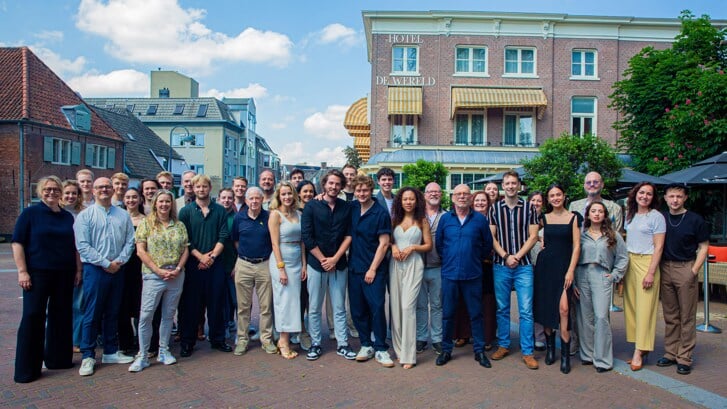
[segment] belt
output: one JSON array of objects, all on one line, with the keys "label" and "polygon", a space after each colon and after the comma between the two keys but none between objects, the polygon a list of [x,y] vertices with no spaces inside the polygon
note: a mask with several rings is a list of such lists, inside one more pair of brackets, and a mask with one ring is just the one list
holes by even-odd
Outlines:
[{"label": "belt", "polygon": [[243,256],[238,256],[243,260],[253,264],[258,264],[266,261],[270,258],[269,257],[257,258],[251,258]]}]

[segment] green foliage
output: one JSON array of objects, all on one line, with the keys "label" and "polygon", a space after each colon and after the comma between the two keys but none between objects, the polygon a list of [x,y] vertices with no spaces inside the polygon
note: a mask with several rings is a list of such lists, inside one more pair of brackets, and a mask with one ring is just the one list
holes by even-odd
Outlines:
[{"label": "green foliage", "polygon": [[343,150],[343,152],[346,158],[346,163],[353,165],[356,169],[360,168],[363,163],[356,149],[350,146],[346,146]]},{"label": "green foliage", "polygon": [[560,137],[546,140],[539,149],[540,155],[534,158],[523,162],[523,166],[531,178],[527,184],[530,189],[545,192],[551,184],[558,183],[563,186],[570,201],[584,197],[583,182],[585,176],[588,172],[595,171],[599,172],[604,179],[606,188],[614,185],[620,176],[622,165],[611,146],[604,140],[595,136],[589,135],[581,137],[564,133]]},{"label": "green foliage", "polygon": [[712,25],[708,16],[696,17],[688,11],[683,11],[680,17],[683,28],[670,49],[657,50],[652,47],[645,48],[629,61],[629,68],[624,72],[625,79],[614,84],[611,106],[623,113],[623,119],[614,123],[614,128],[621,132],[620,147],[626,149],[634,159],[636,170],[659,175],[685,168],[698,161],[723,151],[727,150],[727,76],[724,71],[727,66],[727,47],[720,42],[727,36],[727,29],[719,30]]},{"label": "green foliage", "polygon": [[436,182],[443,188],[442,203],[442,208],[449,208],[450,201],[449,196],[444,190],[446,183],[446,179],[449,172],[441,162],[430,162],[420,158],[416,163],[404,165],[402,169],[405,176],[403,182],[403,186],[412,186],[424,192],[426,185],[431,182]]}]

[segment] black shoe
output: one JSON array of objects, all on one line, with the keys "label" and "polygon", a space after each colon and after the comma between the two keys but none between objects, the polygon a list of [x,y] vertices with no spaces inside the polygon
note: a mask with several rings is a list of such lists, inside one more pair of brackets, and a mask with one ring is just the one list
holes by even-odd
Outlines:
[{"label": "black shoe", "polygon": [[555,361],[555,332],[551,332],[549,335],[545,333],[546,341],[546,350],[545,365],[552,365]]},{"label": "black shoe", "polygon": [[656,366],[661,367],[668,367],[677,364],[676,360],[672,360],[665,357],[662,357],[657,360]]},{"label": "black shoe", "polygon": [[192,346],[188,344],[181,344],[180,355],[182,357],[189,357],[192,355],[193,351],[193,346]]},{"label": "black shoe", "polygon": [[437,355],[441,355],[442,353],[442,346],[441,342],[435,342],[431,344],[434,351]]},{"label": "black shoe", "polygon": [[546,351],[546,346],[544,343],[540,342],[535,342],[534,346],[534,350],[539,352]]},{"label": "black shoe", "polygon": [[437,366],[442,366],[449,362],[451,359],[451,353],[449,352],[443,352],[437,357],[436,362],[435,362]]},{"label": "black shoe", "polygon": [[612,368],[608,368],[596,367],[596,371],[599,373],[602,373],[610,371],[614,368],[610,367]]},{"label": "black shoe", "polygon": [[489,360],[484,352],[479,352],[474,354],[474,359],[479,362],[480,365],[486,368],[491,368],[491,364]]},{"label": "black shoe", "polygon": [[416,341],[416,352],[417,354],[421,353],[426,349],[427,343],[426,341]]},{"label": "black shoe", "polygon": [[583,360],[582,359],[581,364],[585,366],[592,365],[593,365],[593,362],[591,361]]},{"label": "black shoe", "polygon": [[211,348],[222,352],[232,352],[233,348],[231,346],[224,342],[215,342],[211,343]]},{"label": "black shoe", "polygon": [[677,364],[677,373],[681,375],[687,375],[691,373],[691,367],[688,365],[681,364]]},{"label": "black shoe", "polygon": [[570,354],[569,354],[571,342],[570,341],[566,342],[561,338],[561,361],[560,370],[563,374],[567,374],[571,371],[570,358]]}]

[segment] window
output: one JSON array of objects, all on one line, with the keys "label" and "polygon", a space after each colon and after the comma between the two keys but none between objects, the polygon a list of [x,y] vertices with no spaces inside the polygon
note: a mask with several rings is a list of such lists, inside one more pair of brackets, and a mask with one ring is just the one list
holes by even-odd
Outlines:
[{"label": "window", "polygon": [[198,174],[204,174],[204,165],[200,164],[190,164],[190,169],[194,171]]},{"label": "window", "polygon": [[392,72],[402,74],[418,74],[418,48],[413,46],[394,46],[392,49]]},{"label": "window", "polygon": [[[49,137],[44,137],[44,161],[62,165],[72,165],[72,143],[68,140]],[[79,145],[79,157],[80,155],[80,143]]]},{"label": "window", "polygon": [[177,147],[203,146],[204,144],[205,134],[191,134],[187,135],[183,133],[179,134],[172,134],[172,146]]},{"label": "window", "polygon": [[173,113],[173,115],[179,115],[183,114],[185,104],[176,104]]},{"label": "window", "polygon": [[135,105],[133,104],[129,104],[126,106],[126,110],[131,113],[135,110],[134,109]]},{"label": "window", "polygon": [[90,132],[91,128],[91,113],[85,105],[76,105],[74,106],[65,106],[61,107],[61,110],[68,122],[74,130]]},{"label": "window", "polygon": [[207,115],[208,105],[209,104],[200,104],[197,111],[196,117],[204,117]]},{"label": "window", "polygon": [[158,105],[156,104],[151,104],[153,105],[149,105],[146,112],[147,115],[155,115],[157,111]]},{"label": "window", "polygon": [[484,189],[486,182],[473,183],[476,181],[483,179],[491,174],[483,173],[455,173],[450,175],[450,186],[452,190],[455,187],[460,184],[466,184],[470,185],[472,192]]},{"label": "window", "polygon": [[225,155],[228,155],[237,156],[236,145],[236,138],[230,136],[226,136],[225,139]]},{"label": "window", "polygon": [[116,149],[104,145],[86,144],[85,153],[85,165],[93,168],[104,169],[113,169],[115,166],[115,161]]},{"label": "window", "polygon": [[460,113],[456,115],[455,122],[455,145],[466,145],[481,146],[485,144],[486,128],[486,118],[484,113]]},{"label": "window", "polygon": [[571,131],[572,135],[583,136],[589,134],[596,135],[596,98],[590,97],[573,97],[571,103]]},{"label": "window", "polygon": [[572,50],[572,63],[571,78],[597,78],[597,52],[594,50]]},{"label": "window", "polygon": [[455,73],[462,73],[479,74],[486,75],[487,73],[487,49],[483,47],[456,47],[456,60]]},{"label": "window", "polygon": [[417,119],[415,115],[391,115],[391,139],[392,145],[409,145],[417,143]]},{"label": "window", "polygon": [[535,68],[536,60],[535,56],[536,50],[533,48],[505,48],[505,74],[524,76],[534,76],[536,72],[536,66]]},{"label": "window", "polygon": [[505,112],[504,119],[504,125],[503,146],[534,146],[535,137],[534,136],[535,131],[534,116],[532,110],[528,112]]}]

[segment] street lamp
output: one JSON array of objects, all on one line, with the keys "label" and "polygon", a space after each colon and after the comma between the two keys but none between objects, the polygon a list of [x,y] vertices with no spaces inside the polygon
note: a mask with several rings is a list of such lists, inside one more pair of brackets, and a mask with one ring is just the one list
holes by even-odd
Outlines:
[{"label": "street lamp", "polygon": [[169,145],[170,147],[169,152],[168,165],[167,167],[169,172],[173,174],[172,169],[172,163],[173,149],[172,144],[173,134],[176,129],[180,128],[185,131],[185,135],[180,138],[180,143],[185,142],[191,141],[192,136],[190,135],[189,131],[186,127],[181,125],[178,125],[173,127],[170,131],[169,140]]}]

